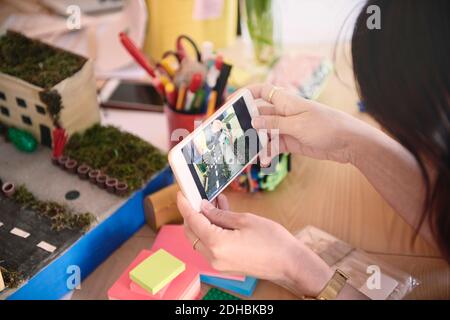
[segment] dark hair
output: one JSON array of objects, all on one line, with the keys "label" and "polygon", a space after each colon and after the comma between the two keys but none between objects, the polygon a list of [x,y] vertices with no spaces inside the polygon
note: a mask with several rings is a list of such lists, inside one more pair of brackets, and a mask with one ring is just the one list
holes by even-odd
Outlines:
[{"label": "dark hair", "polygon": [[[450,0],[435,0],[431,1],[415,0],[392,1],[386,0],[368,0],[357,19],[352,40],[352,58],[355,77],[360,96],[368,112],[395,138],[414,155],[419,164],[426,189],[423,213],[415,235],[427,218],[433,235],[444,257],[450,263],[450,72]],[[375,5],[380,9],[381,29],[368,29],[367,20],[372,13],[367,13],[367,7]],[[428,166],[436,173],[436,179],[431,178]]]}]

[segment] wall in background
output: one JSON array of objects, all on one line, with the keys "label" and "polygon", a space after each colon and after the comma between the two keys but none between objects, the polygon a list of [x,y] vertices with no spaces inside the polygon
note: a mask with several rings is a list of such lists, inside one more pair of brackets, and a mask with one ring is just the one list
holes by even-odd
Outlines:
[{"label": "wall in background", "polygon": [[[341,39],[348,40],[351,38],[353,26],[356,18],[366,0],[274,0],[276,12],[280,20],[282,38],[283,44],[309,43],[307,44],[320,43],[326,43],[335,42],[343,25],[345,25],[340,36]],[[244,28],[243,33],[244,40],[248,41],[248,33]]]},{"label": "wall in background", "polygon": [[345,21],[345,27],[341,35],[342,39],[350,39],[354,22],[362,6],[366,2],[363,0],[276,0],[280,11],[283,43],[287,44],[296,43],[314,43],[335,42]]}]

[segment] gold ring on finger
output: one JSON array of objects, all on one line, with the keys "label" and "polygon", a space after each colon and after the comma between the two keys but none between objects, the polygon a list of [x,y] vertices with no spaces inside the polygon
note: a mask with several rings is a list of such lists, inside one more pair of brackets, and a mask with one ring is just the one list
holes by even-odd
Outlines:
[{"label": "gold ring on finger", "polygon": [[194,251],[195,249],[196,251],[196,246],[200,240],[199,238],[196,238],[193,243],[192,246]]}]

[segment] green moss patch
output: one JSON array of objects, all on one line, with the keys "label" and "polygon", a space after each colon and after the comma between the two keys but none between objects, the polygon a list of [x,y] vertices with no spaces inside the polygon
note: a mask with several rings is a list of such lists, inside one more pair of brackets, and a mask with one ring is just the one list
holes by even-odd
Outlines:
[{"label": "green moss patch", "polygon": [[61,49],[53,47],[40,41],[28,38],[21,34],[13,31],[7,31],[7,33],[0,38],[0,72],[16,77],[43,88],[50,88],[79,71],[87,60],[83,57]]},{"label": "green moss patch", "polygon": [[50,218],[52,223],[52,229],[59,231],[65,229],[72,229],[84,231],[88,230],[92,222],[95,222],[95,216],[91,213],[76,213],[66,206],[52,201],[43,201],[39,200],[29,191],[22,185],[17,188],[13,196],[13,200],[24,208],[32,210],[43,216]]},{"label": "green moss patch", "polygon": [[83,133],[77,133],[71,136],[65,148],[64,154],[78,161],[78,163],[84,163],[95,169],[99,169],[108,175],[128,184],[130,192],[140,189],[154,174],[164,168],[167,163],[167,156],[150,144],[139,138],[129,133],[120,130],[112,126],[105,126],[95,125]]},{"label": "green moss patch", "polygon": [[4,282],[6,288],[12,288],[10,289],[16,288],[23,282],[23,278],[21,274],[15,271],[8,270],[5,268],[0,266],[0,270],[2,274]]}]

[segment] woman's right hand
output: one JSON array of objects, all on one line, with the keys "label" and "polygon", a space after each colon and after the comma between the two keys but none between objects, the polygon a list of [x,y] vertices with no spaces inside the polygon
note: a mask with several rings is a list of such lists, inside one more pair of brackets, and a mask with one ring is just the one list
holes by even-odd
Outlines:
[{"label": "woman's right hand", "polygon": [[[343,163],[353,163],[354,152],[355,148],[353,139],[357,132],[367,125],[361,121],[345,113],[313,101],[307,100],[284,89],[278,88],[273,92],[271,102],[269,102],[269,95],[274,87],[269,84],[257,84],[248,87],[255,99],[261,99],[268,102],[258,107],[261,115],[252,119],[252,124],[255,129],[267,129],[271,138],[266,151],[261,153],[260,160],[263,166],[269,165],[272,158],[280,153],[287,152],[296,153],[322,160],[331,160]],[[278,147],[276,141],[277,136],[279,140]]]}]

